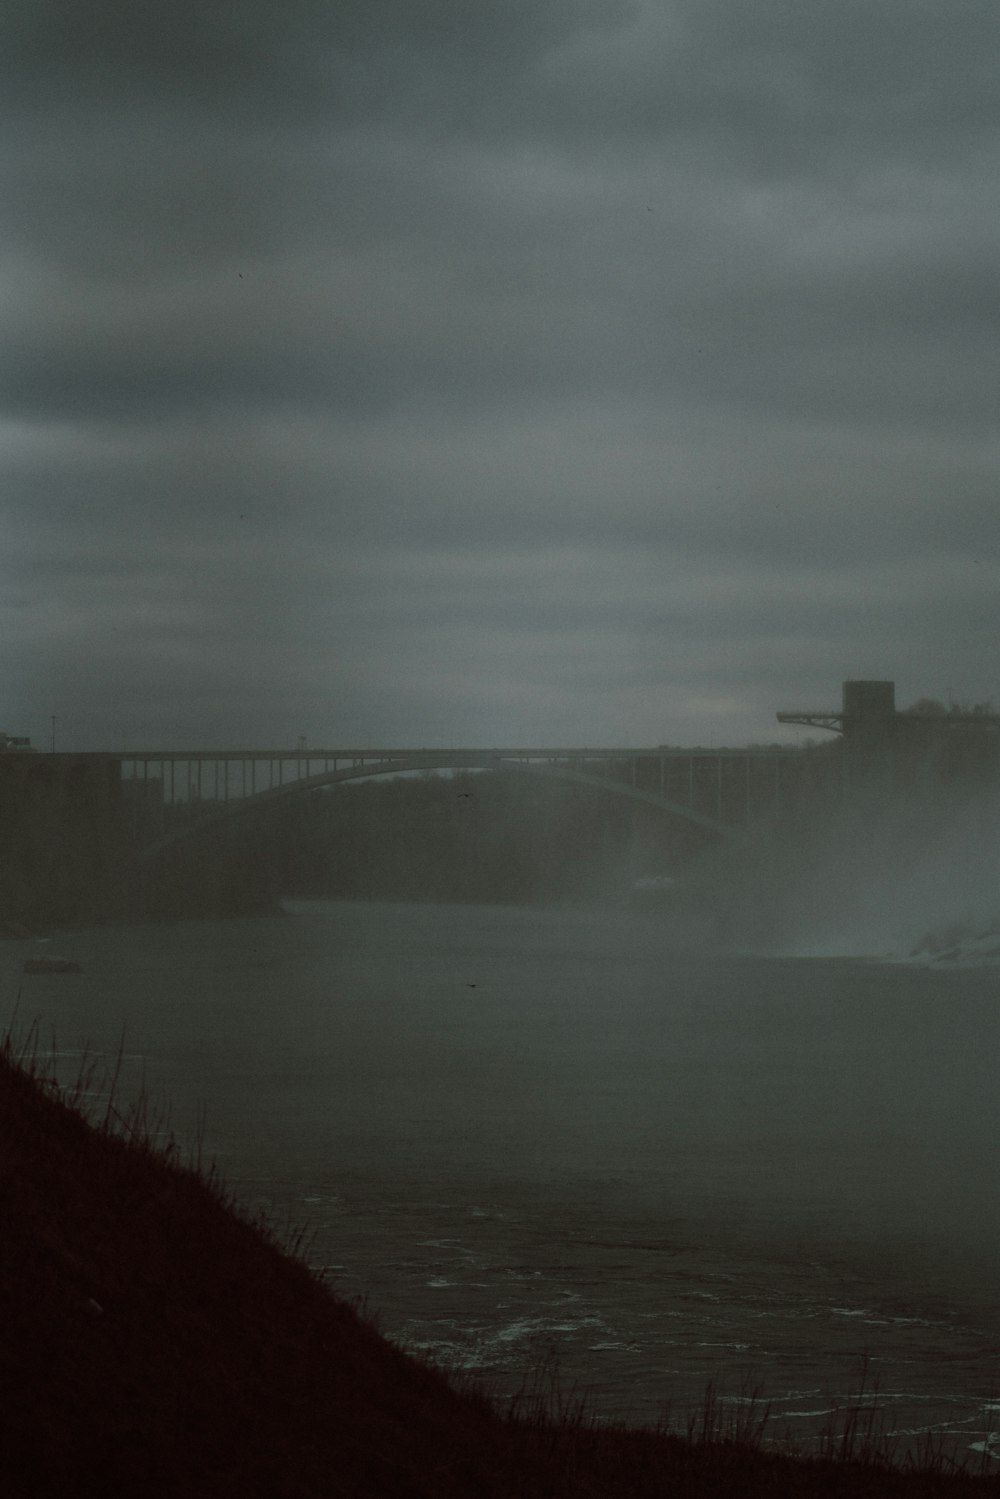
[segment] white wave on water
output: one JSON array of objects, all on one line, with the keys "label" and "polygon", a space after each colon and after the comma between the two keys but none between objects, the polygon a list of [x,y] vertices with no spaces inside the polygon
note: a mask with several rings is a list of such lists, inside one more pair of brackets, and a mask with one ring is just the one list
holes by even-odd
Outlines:
[{"label": "white wave on water", "polygon": [[604,1327],[605,1323],[602,1318],[596,1315],[588,1315],[578,1319],[558,1321],[554,1319],[542,1318],[527,1318],[517,1319],[493,1333],[491,1341],[501,1344],[509,1343],[552,1333],[573,1333],[589,1327]]}]

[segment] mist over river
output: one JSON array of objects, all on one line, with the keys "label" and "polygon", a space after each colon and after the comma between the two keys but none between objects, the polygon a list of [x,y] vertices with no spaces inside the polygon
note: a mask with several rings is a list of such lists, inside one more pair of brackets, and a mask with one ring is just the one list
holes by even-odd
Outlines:
[{"label": "mist over river", "polygon": [[[709,1377],[738,1398],[742,1379],[761,1384],[773,1404],[776,1431],[806,1441],[857,1388],[861,1355],[870,1355],[891,1432],[946,1431],[962,1449],[985,1441],[1000,1398],[1000,1318],[996,1290],[1000,1237],[1000,969],[944,970],[852,960],[785,958],[675,948],[656,918],[616,910],[295,902],[284,917],[76,931],[47,943],[7,942],[0,951],[5,1020],[18,1004],[17,1029],[39,1020],[44,1051],[53,1034],[62,1077],[73,1078],[82,1046],[113,1055],[124,1031],[123,1092],[145,1086],[167,1100],[180,1141],[191,1141],[205,1112],[204,1148],[241,1199],[311,1229],[310,1256],[345,1296],[364,1295],[389,1336],[513,1391],[554,1352],[564,1390],[587,1391],[596,1411],[650,1421],[698,1402]],[[79,960],[82,974],[21,975],[24,957],[41,949]]]}]

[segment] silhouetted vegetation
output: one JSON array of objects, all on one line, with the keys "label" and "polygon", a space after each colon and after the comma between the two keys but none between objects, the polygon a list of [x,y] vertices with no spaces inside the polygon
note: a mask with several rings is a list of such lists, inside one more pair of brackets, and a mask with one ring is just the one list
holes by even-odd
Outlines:
[{"label": "silhouetted vegetation", "polygon": [[517,775],[486,772],[445,777],[433,775],[360,783],[289,800],[276,809],[276,848],[284,894],[340,898],[502,902],[589,901],[624,898],[638,875],[670,872],[704,839],[653,808],[631,804],[609,792]]},{"label": "silhouetted vegetation", "polygon": [[897,716],[895,723],[896,753],[900,788],[917,787],[924,791],[964,789],[977,791],[1000,784],[1000,727],[991,702],[946,705],[936,700],[923,698]]},{"label": "silhouetted vegetation", "polygon": [[[275,912],[282,893],[282,855],[274,829],[264,817],[252,815],[202,829],[189,841],[181,841],[148,864],[136,863],[126,868],[117,904],[123,914],[139,919],[218,918]],[[205,816],[204,804],[197,810]]]},{"label": "silhouetted vegetation", "polygon": [[596,1424],[581,1404],[537,1396],[503,1409],[475,1389],[458,1389],[439,1371],[385,1341],[368,1318],[337,1297],[258,1220],[246,1217],[215,1178],[179,1158],[175,1142],[142,1097],[130,1109],[86,1067],[68,1098],[9,1036],[0,1047],[0,1183],[5,1201],[0,1224],[0,1386],[0,1488],[9,1499],[73,1499],[98,1493],[184,1499],[421,1499],[648,1496],[895,1495],[908,1499],[997,1493],[994,1479],[954,1471],[949,1456],[929,1449],[921,1466],[893,1469],[863,1400],[831,1437],[824,1458],[800,1459],[764,1448],[765,1413],[756,1406],[726,1418],[710,1390],[682,1436]]}]

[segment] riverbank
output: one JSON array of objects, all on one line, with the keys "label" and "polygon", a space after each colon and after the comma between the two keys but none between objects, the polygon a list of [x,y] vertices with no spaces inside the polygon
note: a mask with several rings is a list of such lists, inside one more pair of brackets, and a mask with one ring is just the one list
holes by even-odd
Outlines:
[{"label": "riverbank", "polygon": [[367,1317],[331,1293],[261,1222],[248,1220],[214,1177],[188,1164],[142,1103],[123,1110],[112,1092],[88,1111],[87,1101],[103,1094],[85,1070],[72,1094],[61,1093],[7,1042],[0,1053],[0,1294],[3,1336],[0,1340],[0,1488],[11,1499],[108,1493],[285,1499],[416,1496],[801,1494],[996,1494],[994,1480],[935,1472],[901,1474],[874,1466],[797,1460],[760,1451],[749,1428],[734,1442],[721,1441],[711,1420],[698,1441],[591,1425],[574,1411],[553,1422],[534,1409],[514,1420],[477,1393],[458,1390],[443,1374],[385,1341]]}]

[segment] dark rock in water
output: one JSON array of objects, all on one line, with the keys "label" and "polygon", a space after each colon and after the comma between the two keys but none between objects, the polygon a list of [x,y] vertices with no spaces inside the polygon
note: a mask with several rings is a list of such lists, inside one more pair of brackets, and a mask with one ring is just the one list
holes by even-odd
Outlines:
[{"label": "dark rock in water", "polygon": [[23,973],[28,974],[79,973],[83,971],[81,966],[77,961],[55,956],[27,958],[23,966]]}]

